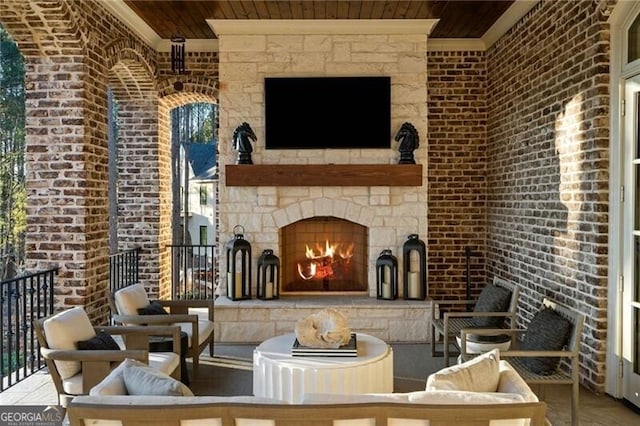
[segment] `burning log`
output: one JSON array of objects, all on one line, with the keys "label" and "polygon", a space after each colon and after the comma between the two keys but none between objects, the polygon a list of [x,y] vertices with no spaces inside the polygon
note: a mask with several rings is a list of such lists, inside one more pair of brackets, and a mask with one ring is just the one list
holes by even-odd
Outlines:
[{"label": "burning log", "polygon": [[345,252],[340,251],[336,256],[336,250],[339,245],[331,245],[326,241],[324,251],[318,247],[319,255],[307,245],[305,252],[306,259],[297,264],[298,274],[303,280],[320,279],[326,279],[333,278],[337,271],[344,271],[349,269],[350,262],[353,255],[353,244],[351,244]]}]

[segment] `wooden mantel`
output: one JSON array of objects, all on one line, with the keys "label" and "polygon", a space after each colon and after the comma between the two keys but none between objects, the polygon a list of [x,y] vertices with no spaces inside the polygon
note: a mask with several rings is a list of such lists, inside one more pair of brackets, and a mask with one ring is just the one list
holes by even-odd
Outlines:
[{"label": "wooden mantel", "polygon": [[422,164],[285,164],[258,164],[245,165],[226,165],[226,186],[422,186]]}]

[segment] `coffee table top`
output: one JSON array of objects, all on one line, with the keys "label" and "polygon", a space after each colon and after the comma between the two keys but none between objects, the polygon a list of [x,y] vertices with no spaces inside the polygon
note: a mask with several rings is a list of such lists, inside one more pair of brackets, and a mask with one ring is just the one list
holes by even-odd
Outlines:
[{"label": "coffee table top", "polygon": [[280,364],[284,363],[294,366],[307,367],[311,366],[319,368],[340,368],[357,364],[359,365],[377,361],[387,356],[391,349],[384,341],[373,336],[361,333],[357,333],[358,357],[335,357],[313,356],[295,357],[291,355],[291,349],[295,339],[295,334],[291,333],[271,338],[263,342],[255,349],[255,353],[261,357]]}]

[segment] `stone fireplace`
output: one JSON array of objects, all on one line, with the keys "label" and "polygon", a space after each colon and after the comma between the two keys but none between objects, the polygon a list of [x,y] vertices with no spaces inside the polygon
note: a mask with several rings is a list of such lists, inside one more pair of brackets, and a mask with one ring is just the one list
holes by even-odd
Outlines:
[{"label": "stone fireplace", "polygon": [[367,265],[368,235],[367,227],[350,221],[329,216],[320,216],[301,220],[286,226],[280,230],[281,280],[281,294],[316,292],[324,293],[347,292],[366,292],[368,288]]},{"label": "stone fireplace", "polygon": [[[301,230],[289,231],[313,218],[349,223],[361,231],[347,231],[356,236],[353,242],[363,246],[352,254],[350,267],[358,273],[344,280],[335,292],[354,292],[376,297],[375,263],[382,249],[392,249],[402,267],[401,250],[409,234],[427,235],[426,162],[427,92],[426,51],[427,37],[434,20],[330,21],[231,21],[209,21],[219,40],[220,122],[219,136],[220,194],[220,237],[223,242],[231,238],[234,226],[243,225],[245,232],[244,237],[252,244],[253,263],[264,249],[272,249],[281,261],[281,284],[283,292],[321,292],[328,288],[332,291],[337,282],[317,278],[295,281],[299,262],[303,275],[308,276],[312,267],[310,261],[300,258],[300,246],[289,252],[288,241],[293,238],[296,245],[308,244],[311,251],[339,244],[342,251],[352,243],[336,235],[314,236],[315,241],[306,241]],[[398,165],[397,143],[391,142],[391,149],[336,149],[268,150],[264,148],[264,78],[274,76],[389,76],[391,80],[391,141],[402,123],[410,122],[419,130],[420,146],[413,153],[418,166]],[[232,146],[232,135],[236,127],[246,120],[257,136],[252,155],[253,165],[234,165],[237,155]],[[254,180],[250,184],[239,182],[231,173],[239,168]],[[315,269],[325,274],[345,269],[341,263],[323,269],[317,263]],[[316,172],[319,167],[328,173],[318,180],[304,175]],[[225,258],[220,256],[220,277],[226,277]],[[417,179],[403,179],[408,170],[417,174]],[[292,259],[295,267],[282,265]],[[325,256],[315,251],[312,257]],[[220,285],[224,296],[225,282]],[[296,286],[289,289],[289,280]],[[255,276],[251,283],[255,290]]]}]

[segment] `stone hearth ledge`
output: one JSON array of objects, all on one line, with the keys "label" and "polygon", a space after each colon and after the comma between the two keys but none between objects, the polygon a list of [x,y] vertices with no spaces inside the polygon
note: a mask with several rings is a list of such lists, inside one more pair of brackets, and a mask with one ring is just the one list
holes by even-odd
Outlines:
[{"label": "stone hearth ledge", "polygon": [[330,306],[339,310],[348,318],[352,330],[372,335],[388,342],[399,343],[427,343],[431,341],[430,324],[432,304],[429,300],[422,301],[398,299],[394,300],[380,300],[366,296],[354,296],[337,295],[333,296],[288,296],[273,300],[262,300],[256,299],[237,301],[232,301],[226,297],[220,297],[215,302],[215,327],[216,342],[227,343],[257,343],[278,335],[293,332],[296,321]]}]

